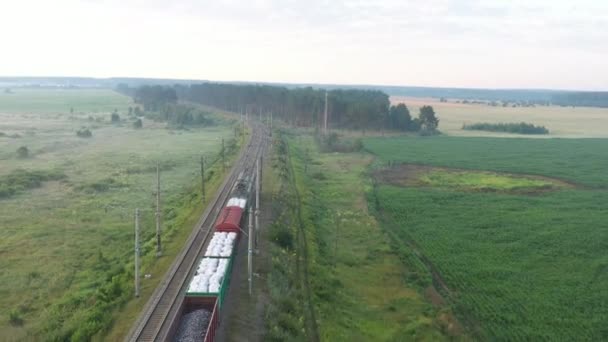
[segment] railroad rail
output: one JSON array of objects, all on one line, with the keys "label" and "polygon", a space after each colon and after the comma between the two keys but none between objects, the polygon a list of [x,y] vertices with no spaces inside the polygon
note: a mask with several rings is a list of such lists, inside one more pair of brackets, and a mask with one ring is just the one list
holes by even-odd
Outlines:
[{"label": "railroad rail", "polygon": [[179,307],[184,299],[188,278],[202,255],[205,247],[208,243],[213,229],[213,224],[229,196],[233,185],[241,172],[252,172],[255,166],[255,160],[259,158],[266,146],[267,140],[266,130],[263,125],[253,123],[252,128],[252,134],[246,147],[241,151],[237,161],[232,168],[193,230],[181,251],[148,301],[138,319],[124,341],[164,341],[168,339],[172,323],[179,318]]}]

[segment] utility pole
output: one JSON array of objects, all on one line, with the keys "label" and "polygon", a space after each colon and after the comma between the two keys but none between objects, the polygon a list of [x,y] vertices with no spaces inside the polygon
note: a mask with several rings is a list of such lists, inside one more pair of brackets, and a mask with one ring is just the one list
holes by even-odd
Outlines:
[{"label": "utility pole", "polygon": [[253,269],[252,271],[253,266],[252,257],[253,232],[252,215],[253,214],[252,210],[252,206],[250,205],[249,209],[249,213],[248,217],[249,221],[248,228],[248,271],[249,293],[250,297],[252,294],[252,275]]},{"label": "utility pole", "polygon": [[255,212],[255,239],[254,244],[257,251],[258,241],[258,234],[260,226],[259,225],[259,217],[260,211],[259,207],[260,197],[260,160],[256,160],[256,174],[255,191],[256,195],[255,204],[256,207]]},{"label": "utility pole", "polygon": [[224,173],[225,171],[225,145],[224,138],[222,138],[222,148],[221,152],[222,158],[222,169]]},{"label": "utility pole", "polygon": [[324,119],[324,133],[326,136],[327,132],[328,116],[328,92],[326,89],[325,96],[325,100]]},{"label": "utility pole", "polygon": [[205,193],[205,167],[204,162],[205,164],[205,160],[204,156],[201,156],[201,161],[200,159],[201,165],[201,170],[202,188],[202,200],[204,203],[206,194]]},{"label": "utility pole", "polygon": [[135,211],[135,274],[134,278],[135,288],[135,296],[139,298],[139,256],[140,252],[139,241],[139,216],[140,216],[139,212],[139,208],[136,208]]},{"label": "utility pole", "polygon": [[157,178],[156,201],[156,210],[155,214],[156,224],[156,239],[157,249],[156,253],[157,257],[162,256],[161,235],[161,224],[160,201],[160,163],[157,162]]}]

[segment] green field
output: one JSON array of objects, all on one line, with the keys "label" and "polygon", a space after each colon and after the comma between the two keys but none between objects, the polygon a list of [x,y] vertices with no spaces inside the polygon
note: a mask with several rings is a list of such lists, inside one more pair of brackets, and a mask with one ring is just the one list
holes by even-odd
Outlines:
[{"label": "green field", "polygon": [[[275,252],[269,287],[273,301],[268,315],[269,333],[267,340],[277,341],[294,340],[314,340],[315,332],[309,320],[316,319],[317,333],[321,341],[405,341],[409,340],[434,341],[464,337],[462,329],[455,320],[449,308],[441,303],[431,303],[407,278],[407,272],[398,253],[391,247],[391,241],[368,210],[365,195],[372,187],[365,171],[373,160],[372,155],[361,153],[323,153],[312,135],[302,131],[283,132],[281,139],[286,145],[284,152],[279,141],[275,143],[278,149],[275,167],[279,179],[281,173],[285,179],[275,201],[293,208],[278,216],[270,232],[274,241],[285,248]],[[309,311],[309,304],[313,306],[314,318]],[[304,275],[303,268],[307,268],[308,276]]]},{"label": "green field", "polygon": [[[130,99],[109,90],[31,90],[16,89],[14,94],[0,96],[0,135],[0,183],[12,175],[30,172],[55,172],[63,177],[20,188],[16,193],[0,200],[0,307],[4,308],[0,320],[0,341],[58,339],[88,340],[92,336],[103,337],[114,322],[118,322],[117,335],[124,334],[138,311],[187,236],[202,209],[200,194],[200,155],[208,157],[209,193],[213,191],[221,178],[221,168],[217,159],[223,137],[231,144],[233,131],[227,121],[218,117],[215,126],[182,130],[169,129],[163,124],[144,120],[144,129],[132,129],[133,118],[127,117],[127,107],[134,106]],[[142,208],[143,262],[142,273],[151,273],[151,279],[142,279],[143,297],[132,302],[133,212],[136,207]],[[157,260],[154,255],[154,203],[156,162],[161,164],[164,256]],[[80,138],[74,133],[82,126],[90,127],[94,135],[90,138]],[[27,146],[30,152],[28,158],[19,158],[15,152],[19,146]],[[110,124],[110,114],[116,108],[123,122]],[[131,312],[128,317],[117,316],[121,307]],[[72,115],[68,109],[73,106],[75,110]]]},{"label": "green field", "polygon": [[[474,337],[481,340],[607,340],[608,334],[605,323],[608,319],[608,258],[606,254],[608,230],[607,192],[608,140],[593,139],[567,140],[433,137],[429,138],[372,138],[365,140],[365,147],[379,158],[376,166],[382,168],[386,162],[433,165],[448,168],[493,171],[558,178],[573,185],[534,195],[512,194],[499,186],[492,192],[476,192],[462,187],[484,179],[438,177],[431,172],[425,176],[436,181],[422,186],[399,186],[387,184],[382,178],[370,198],[374,200],[383,226],[406,249],[404,253],[412,262],[412,268],[418,268],[420,283],[430,282],[428,274],[433,274],[433,284],[454,307],[457,315]],[[459,186],[448,186],[457,182]]]},{"label": "green field", "polygon": [[130,98],[118,94],[112,90],[108,89],[56,89],[34,88],[13,88],[11,93],[0,92],[0,113],[64,114],[69,113],[72,108],[74,113],[98,113],[111,112],[115,109],[124,110],[133,104]]}]

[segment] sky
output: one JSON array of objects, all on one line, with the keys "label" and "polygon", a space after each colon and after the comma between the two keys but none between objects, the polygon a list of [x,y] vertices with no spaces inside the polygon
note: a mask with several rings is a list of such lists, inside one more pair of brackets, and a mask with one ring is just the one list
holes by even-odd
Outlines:
[{"label": "sky", "polygon": [[376,0],[372,1],[310,0],[303,1],[287,0],[173,0],[0,0],[0,76],[54,76],[139,77],[301,83],[396,85],[484,88],[524,88],[608,90],[608,0],[418,0]]}]

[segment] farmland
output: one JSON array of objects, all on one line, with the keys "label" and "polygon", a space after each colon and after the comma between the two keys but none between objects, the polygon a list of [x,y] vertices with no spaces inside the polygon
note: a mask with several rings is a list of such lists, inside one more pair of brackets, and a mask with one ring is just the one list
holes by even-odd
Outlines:
[{"label": "farmland", "polygon": [[[432,284],[454,307],[457,316],[475,338],[483,340],[605,340],[608,336],[605,323],[608,319],[608,311],[606,307],[608,279],[605,237],[608,233],[606,175],[608,140],[596,139],[520,139],[440,137],[427,138],[401,137],[397,138],[370,138],[364,140],[365,149],[377,156],[376,187],[369,197],[377,209],[377,216],[383,228],[402,246],[418,283],[424,287]],[[416,180],[403,181],[405,171],[417,170]],[[515,181],[515,188],[527,188],[525,192],[511,191]]]},{"label": "farmland", "polygon": [[538,138],[562,137],[575,138],[582,138],[589,137],[608,138],[608,111],[604,108],[547,106],[525,107],[493,107],[486,104],[471,104],[455,103],[453,99],[446,103],[440,102],[436,99],[428,98],[391,97],[391,104],[405,103],[412,113],[417,113],[419,108],[424,105],[432,105],[440,118],[439,130],[449,135],[462,136],[517,137],[517,135],[506,133],[498,133],[466,130],[462,129],[463,124],[472,124],[482,122],[495,123],[526,122],[545,127],[551,132],[547,135],[537,135]]},{"label": "farmland", "polygon": [[[208,163],[208,191],[213,191],[219,183],[222,171],[217,158],[223,137],[232,152],[236,147],[230,122],[222,117],[214,117],[214,126],[183,129],[172,129],[161,123],[143,120],[143,129],[134,129],[132,123],[136,118],[128,116],[128,107],[134,106],[130,99],[109,90],[55,90],[18,88],[11,94],[0,94],[0,179],[4,180],[17,174],[36,175],[58,175],[22,187],[0,200],[0,307],[4,308],[0,322],[0,340],[7,341],[39,338],[86,340],[94,336],[101,339],[114,324],[114,336],[123,335],[185,240],[203,207],[200,196],[200,156],[206,156]],[[133,225],[133,212],[136,207],[142,208],[143,273],[150,274],[150,278],[142,279],[142,297],[132,301]],[[164,253],[158,260],[155,256],[153,210],[156,163],[161,167]],[[75,131],[85,126],[93,132],[90,138],[77,137]],[[30,153],[25,157],[19,157],[15,150],[25,145]],[[110,123],[110,115],[116,109],[121,122]]]}]

